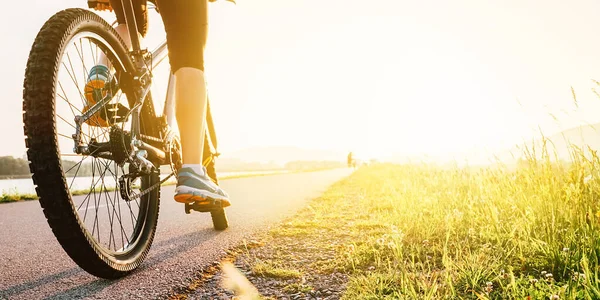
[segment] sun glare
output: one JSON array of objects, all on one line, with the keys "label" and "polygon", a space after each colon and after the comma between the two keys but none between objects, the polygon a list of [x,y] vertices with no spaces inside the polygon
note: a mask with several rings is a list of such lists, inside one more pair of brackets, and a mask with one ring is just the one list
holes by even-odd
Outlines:
[{"label": "sun glare", "polygon": [[[598,78],[600,44],[589,37],[600,24],[592,13],[595,3],[555,3],[540,5],[513,0],[496,3],[465,0],[451,3],[437,1],[411,2],[380,0],[368,2],[332,0],[240,1],[235,5],[224,0],[210,4],[210,25],[206,70],[212,107],[220,137],[221,152],[228,152],[256,146],[292,146],[342,152],[354,151],[366,157],[391,158],[428,155],[448,159],[502,151],[542,131],[550,134],[575,126],[596,121],[600,103],[590,91],[591,79]],[[52,12],[67,7],[85,7],[85,1],[43,2],[43,9],[28,17],[33,19],[22,38],[14,37],[19,52],[7,68],[14,73],[22,74],[28,48],[39,28]],[[151,18],[151,34],[145,42],[150,47],[163,38],[160,19],[155,14]],[[11,102],[1,118],[19,126],[19,106]],[[15,74],[5,77],[12,98],[18,99],[20,82]],[[22,138],[16,134],[6,151],[21,157],[23,149]],[[157,94],[163,94],[167,70],[155,73]],[[573,105],[571,87],[578,93],[578,109]],[[108,20],[115,19],[109,14],[103,14]]]}]

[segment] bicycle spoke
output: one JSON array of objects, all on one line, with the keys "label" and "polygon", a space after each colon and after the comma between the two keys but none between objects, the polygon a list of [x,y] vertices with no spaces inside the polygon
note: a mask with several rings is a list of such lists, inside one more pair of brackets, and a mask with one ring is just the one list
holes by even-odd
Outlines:
[{"label": "bicycle spoke", "polygon": [[78,91],[80,96],[80,100],[81,100],[83,105],[85,106],[86,102],[85,97],[82,93],[79,85],[77,79],[73,76],[75,76],[75,72],[72,65],[69,53],[66,53],[67,57],[67,59],[71,68],[71,71],[69,71],[69,69],[66,65],[64,61],[62,63],[67,73],[71,79]]},{"label": "bicycle spoke", "polygon": [[70,107],[73,114],[73,116],[77,115],[73,110],[73,108],[77,110],[80,113],[78,114],[82,114],[84,113],[80,110],[69,101],[66,96],[66,92],[65,92],[61,82],[59,81],[58,83],[61,90],[64,95],[57,93],[57,97],[58,96],[62,99],[69,104]]},{"label": "bicycle spoke", "polygon": [[77,177],[77,173],[78,174],[80,169],[83,162],[87,157],[86,157],[83,159],[78,163],[72,167],[66,172],[64,173],[66,174],[72,169],[76,166],[77,166],[77,170],[75,171],[75,175],[73,177],[69,186],[69,191],[71,191],[72,187],[72,186],[74,182]]},{"label": "bicycle spoke", "polygon": [[[67,179],[69,191],[87,189],[83,196],[73,196],[75,206],[83,221],[84,225],[97,244],[112,251],[125,251],[135,240],[141,220],[140,216],[147,212],[141,212],[148,198],[139,196],[144,187],[149,187],[152,183],[149,177],[139,178],[129,183],[128,193],[136,199],[126,201],[121,196],[120,177],[129,173],[126,169],[127,164],[120,166],[109,159],[96,156],[92,153],[85,155],[69,152],[66,147],[71,147],[74,140],[73,136],[78,127],[74,120],[76,116],[82,116],[91,107],[88,103],[89,94],[84,93],[84,85],[87,81],[91,67],[101,63],[102,47],[99,47],[97,39],[83,38],[69,42],[69,50],[65,51],[59,65],[63,75],[61,80],[57,80],[56,103],[61,105],[55,116],[58,127],[56,135],[61,143],[65,143],[59,152],[64,168]],[[100,143],[110,143],[110,128],[115,124],[125,131],[131,126],[131,106],[124,92],[119,89],[113,95],[109,103],[97,108],[98,112],[79,126],[80,142],[87,146],[93,141]],[[129,110],[123,121],[116,123],[117,118],[100,119],[100,115],[112,116],[117,105],[125,105]],[[109,56],[105,63],[110,70],[111,82],[117,82],[123,71],[119,69]],[[147,124],[140,122],[140,131],[144,132]],[[108,86],[101,93],[110,92]],[[83,187],[82,180],[86,183]]]},{"label": "bicycle spoke", "polygon": [[[130,243],[129,237],[125,231],[123,226],[123,222],[122,217],[120,206],[120,202],[116,196],[111,202],[113,209],[113,211],[119,223],[120,227],[122,243],[123,247],[125,246],[125,242]],[[115,202],[117,202],[116,204],[117,207],[115,207]],[[118,215],[117,212],[117,208],[118,206]]]},{"label": "bicycle spoke", "polygon": [[[101,18],[86,10],[66,9],[47,21],[44,26],[53,30],[40,30],[31,49],[25,79],[23,98],[25,134],[29,140],[28,149],[33,170],[41,178],[37,190],[47,216],[60,215],[65,218],[47,218],[64,250],[81,268],[101,278],[108,278],[124,275],[139,265],[147,255],[157,220],[158,193],[150,193],[141,197],[142,191],[155,183],[156,174],[138,174],[129,158],[119,164],[114,161],[120,156],[112,148],[126,149],[124,154],[130,155],[131,145],[125,144],[125,148],[111,146],[124,142],[129,135],[158,135],[159,125],[153,123],[148,107],[139,105],[141,99],[134,99],[122,89],[128,85],[120,80],[138,72],[137,67],[129,61],[134,59],[110,26]],[[139,109],[138,120],[132,120],[132,109]],[[113,127],[124,131],[122,142]],[[42,126],[51,131],[29,130]],[[41,161],[55,156],[58,162]],[[46,163],[57,164],[57,168],[48,168]],[[127,187],[119,183],[119,179],[127,180]],[[69,205],[55,205],[55,201],[63,201]],[[100,64],[109,68],[107,73],[104,68],[95,69]],[[53,89],[39,89],[40,86],[53,86]],[[133,123],[140,125],[132,132]],[[78,123],[85,114],[87,120]],[[58,186],[51,182],[65,182]],[[70,236],[68,241],[61,236]]]},{"label": "bicycle spoke", "polygon": [[80,210],[84,203],[86,204],[86,208],[84,214],[83,220],[84,224],[87,216],[87,213],[89,209],[89,206],[91,194],[88,194],[84,199],[79,207],[78,206],[78,211]]},{"label": "bicycle spoke", "polygon": [[[111,171],[110,165],[114,163],[109,161],[105,162],[104,160],[97,160],[97,168],[101,169],[100,163],[104,166],[104,170],[102,172],[102,181],[101,194],[103,189],[106,203],[109,221],[111,225],[110,238],[112,238],[112,242],[116,242],[114,235],[115,217],[120,227],[120,231],[121,237],[123,241],[123,246],[125,245],[124,241],[130,242],[129,238],[127,234],[124,229],[123,224],[122,216],[120,210],[120,202],[117,197],[115,192],[115,198],[113,199],[108,192],[104,179],[107,172],[113,174],[115,181],[119,177],[115,175],[118,174],[115,167],[116,174]],[[134,214],[132,214],[133,219],[137,220]],[[112,206],[112,214],[109,209]],[[117,206],[119,211],[117,214]]]},{"label": "bicycle spoke", "polygon": [[[77,130],[75,125],[74,125],[70,123],[62,117],[59,115],[57,115],[58,118],[74,129]],[[87,134],[82,131],[81,130],[81,134],[91,139],[91,136]]]},{"label": "bicycle spoke", "polygon": [[[72,141],[73,137],[69,136],[66,135],[61,133],[57,133],[58,135],[68,139],[71,139]],[[72,156],[77,156],[76,154]]]},{"label": "bicycle spoke", "polygon": [[[129,244],[129,240],[125,231],[123,227],[123,223],[120,212],[120,201],[117,200],[119,199],[112,199],[105,189],[105,194],[108,199],[109,199],[113,210],[112,213],[113,223],[115,218],[116,218],[120,226],[120,231],[122,243],[123,247],[125,245],[125,241],[126,239]],[[117,207],[119,207],[119,211],[117,213]],[[112,226],[111,228],[111,234],[113,231]],[[113,238],[114,240],[114,235]]]},{"label": "bicycle spoke", "polygon": [[89,38],[88,40],[88,43],[90,47],[90,51],[91,51],[94,62],[94,65],[97,65],[98,53],[98,48],[97,44],[94,43],[94,44],[96,48],[95,54],[92,46],[92,42]]},{"label": "bicycle spoke", "polygon": [[[95,208],[94,206],[95,213],[94,222],[92,232],[92,237],[94,234],[94,228],[98,228],[98,238],[97,240],[100,244],[100,237],[99,233],[100,229],[98,223],[98,211],[99,205],[95,195],[95,184],[92,186],[90,191],[94,198],[94,202]],[[95,175],[94,177],[95,166],[93,162],[92,163],[92,182],[94,181]]]},{"label": "bicycle spoke", "polygon": [[[69,74],[75,84],[75,86],[79,88],[80,86],[77,79],[75,75],[75,71],[70,57],[70,55],[67,51],[66,56],[67,54],[67,60],[68,60],[71,71]],[[80,91],[81,99],[83,101],[85,101],[85,98],[83,94],[81,94],[81,91],[78,89]]]},{"label": "bicycle spoke", "polygon": [[75,47],[76,50],[81,60],[84,74],[83,75],[86,79],[89,73],[87,68],[85,64],[85,61],[83,56],[83,52],[82,39],[79,40],[79,41],[81,48],[81,53],[77,47],[76,43],[74,43]]},{"label": "bicycle spoke", "polygon": [[[94,182],[94,175],[93,177],[94,171],[94,162],[92,162],[92,184],[91,188],[86,197],[84,200],[85,203],[86,199],[91,198],[92,193],[95,189],[95,186],[99,183],[100,179],[96,182]],[[81,165],[82,162],[89,157],[91,157],[92,156],[87,156],[77,165]],[[71,187],[76,177],[77,176],[73,177],[73,181],[71,183]],[[83,204],[83,201],[82,203],[78,209],[78,211]]]},{"label": "bicycle spoke", "polygon": [[[107,211],[107,217],[109,221],[110,225],[110,232],[108,238],[108,248],[110,249],[111,242],[115,241],[113,227],[114,229],[114,216],[110,211],[110,206],[108,200],[105,196],[105,200]],[[106,173],[106,167],[102,172],[102,174],[99,174],[101,183],[100,186],[99,198],[102,198],[102,195],[106,187],[104,179],[105,171]],[[98,165],[98,169],[102,169],[100,165],[101,163],[99,159],[94,162]]]},{"label": "bicycle spoke", "polygon": [[[76,179],[80,167],[83,162],[84,161],[89,157],[94,157],[91,155],[93,155],[99,150],[95,150],[89,155],[84,156],[83,159],[80,160],[80,162],[73,166],[68,170],[65,172],[63,173],[67,174],[70,171],[76,166],[78,166],[78,168],[70,184],[69,189],[70,191],[71,189],[71,188],[75,179]],[[81,155],[77,155],[75,156],[79,156]]]},{"label": "bicycle spoke", "polygon": [[[119,219],[122,220],[121,205],[121,200],[120,202],[118,197],[117,199],[117,191],[118,183],[115,188],[114,198],[117,203],[118,209]],[[124,249],[125,247],[125,238],[126,239],[128,244],[130,244],[129,239],[123,228],[123,224],[121,222],[121,239],[123,247]],[[117,165],[118,164],[113,164],[115,173],[118,174]]]},{"label": "bicycle spoke", "polygon": [[111,171],[113,170],[108,169],[107,170],[111,175],[117,179],[118,176],[116,175],[119,173],[116,174]]},{"label": "bicycle spoke", "polygon": [[[62,63],[67,73],[75,85],[77,90],[78,90],[81,101],[84,107],[86,106],[87,101],[85,97],[82,93],[78,82],[75,76],[75,72],[71,61],[69,53],[65,53],[67,54],[67,59],[69,63],[70,69],[70,71],[64,61]],[[101,126],[95,118],[90,119],[99,127]],[[61,98],[65,99],[69,104],[70,105],[74,107],[68,100],[66,100],[66,96],[63,98],[62,96]],[[78,109],[81,113],[82,114],[81,110]],[[105,107],[102,108],[106,109]]]},{"label": "bicycle spoke", "polygon": [[[83,57],[83,48],[82,41],[81,39],[79,40],[81,48],[81,53],[79,50],[75,44],[75,46],[78,53],[82,62],[83,69],[84,73],[84,78],[87,78],[88,74],[89,74],[88,69],[85,64],[85,61]],[[93,55],[93,50],[92,52],[92,56],[94,60],[94,66],[97,65],[96,60],[96,56]],[[100,126],[96,118],[93,118],[94,123],[99,126]],[[107,114],[107,110],[106,106],[103,106],[102,109],[104,109],[105,114]],[[88,41],[91,45],[91,42],[88,38]]]}]

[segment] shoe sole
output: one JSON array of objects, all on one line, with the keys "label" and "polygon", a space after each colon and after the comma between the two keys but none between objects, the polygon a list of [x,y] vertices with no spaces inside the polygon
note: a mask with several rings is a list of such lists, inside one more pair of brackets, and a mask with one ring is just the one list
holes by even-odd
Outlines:
[{"label": "shoe sole", "polygon": [[206,191],[202,191],[200,195],[198,192],[190,193],[185,193],[185,192],[177,194],[173,197],[176,202],[189,204],[196,203],[200,205],[214,206],[215,202],[220,202],[221,205],[218,207],[227,207],[231,205],[228,199],[221,198],[223,196]]}]

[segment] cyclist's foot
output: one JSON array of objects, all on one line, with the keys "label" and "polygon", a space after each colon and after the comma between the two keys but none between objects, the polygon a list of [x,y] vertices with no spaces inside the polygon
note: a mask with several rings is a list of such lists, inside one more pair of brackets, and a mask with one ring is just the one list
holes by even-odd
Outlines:
[{"label": "cyclist's foot", "polygon": [[227,193],[217,185],[207,176],[205,167],[200,165],[183,165],[183,167],[178,170],[177,177],[177,185],[174,198],[176,202],[185,203],[196,203],[197,205],[206,206],[206,211],[209,211],[214,208],[214,209],[227,207],[231,205]]},{"label": "cyclist's foot", "polygon": [[[92,106],[98,102],[100,97],[106,96],[107,92],[105,88],[110,80],[110,72],[107,66],[101,65],[96,65],[90,69],[86,84],[84,89],[84,93],[87,103],[83,110],[84,113]],[[109,125],[106,120],[101,117],[97,114],[85,122],[89,125],[101,127],[108,127]]]}]

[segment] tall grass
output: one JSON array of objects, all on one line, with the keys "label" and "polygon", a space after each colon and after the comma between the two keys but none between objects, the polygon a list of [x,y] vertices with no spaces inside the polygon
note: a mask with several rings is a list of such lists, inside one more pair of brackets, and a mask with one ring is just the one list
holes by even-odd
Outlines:
[{"label": "tall grass", "polygon": [[4,203],[15,202],[31,200],[37,200],[38,198],[36,194],[26,193],[19,193],[17,189],[15,188],[6,191],[3,190],[1,194],[0,195],[0,204]]},{"label": "tall grass", "polygon": [[[600,299],[600,278],[599,273],[600,239],[600,159],[594,151],[572,148],[573,163],[558,163],[544,142],[540,149],[530,149],[517,168],[495,167],[475,169],[459,168],[449,169],[423,165],[382,165],[361,170],[351,178],[352,184],[344,184],[345,193],[359,195],[343,208],[354,214],[354,222],[350,233],[359,238],[340,253],[343,267],[352,275],[344,299],[381,299],[385,298],[436,299]],[[331,196],[323,205],[336,205],[341,200]]]}]

